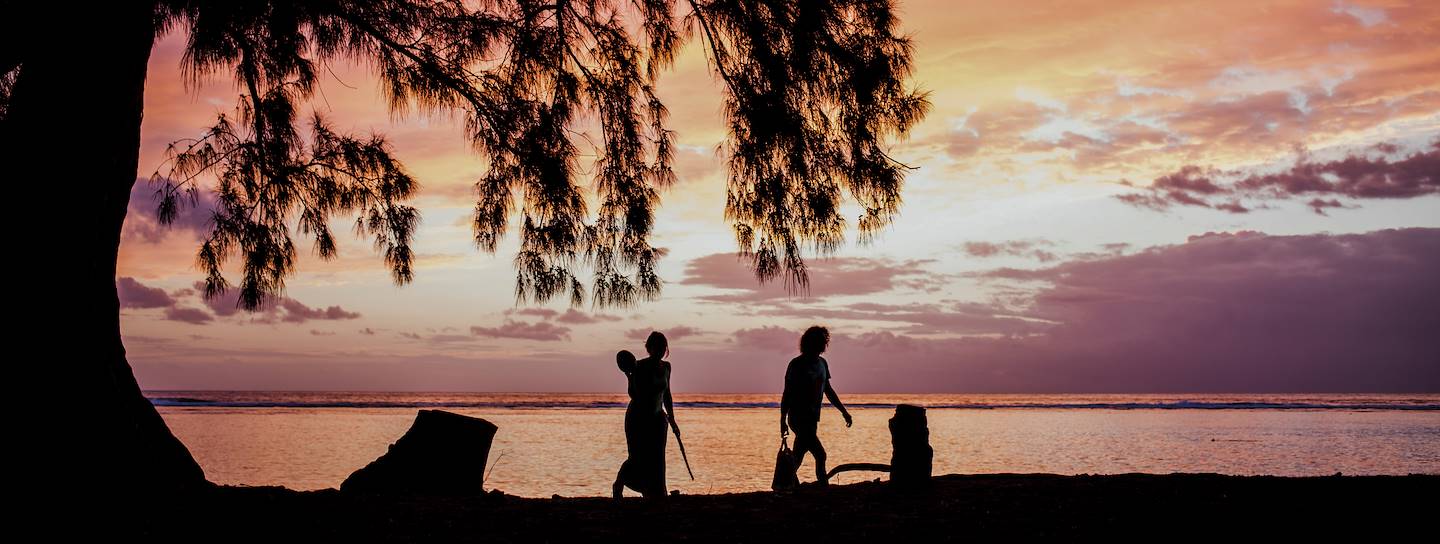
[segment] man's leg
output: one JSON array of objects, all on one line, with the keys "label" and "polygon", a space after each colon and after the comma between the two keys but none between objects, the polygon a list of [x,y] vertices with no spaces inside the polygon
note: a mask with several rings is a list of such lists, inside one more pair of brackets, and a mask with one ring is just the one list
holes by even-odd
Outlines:
[{"label": "man's leg", "polygon": [[792,447],[793,468],[797,470],[803,462],[803,458],[806,452],[810,451],[813,446],[814,435],[799,430],[791,429],[795,430],[794,437],[794,443]]},{"label": "man's leg", "polygon": [[805,452],[811,453],[816,462],[817,469],[822,475],[825,458],[825,452],[818,439],[817,432],[817,424],[809,421],[791,421],[791,428],[794,433],[795,439],[793,451],[795,461],[794,465],[797,471],[803,459]]},{"label": "man's leg", "polygon": [[817,435],[813,435],[813,446],[811,452],[814,458],[817,478],[817,482],[822,485],[828,485],[828,479],[826,467],[826,461],[827,455]]}]

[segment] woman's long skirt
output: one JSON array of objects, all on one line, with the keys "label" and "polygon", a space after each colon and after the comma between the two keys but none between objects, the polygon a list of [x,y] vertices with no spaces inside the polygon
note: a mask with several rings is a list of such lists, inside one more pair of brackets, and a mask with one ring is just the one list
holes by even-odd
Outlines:
[{"label": "woman's long skirt", "polygon": [[662,413],[627,410],[625,424],[628,458],[621,467],[619,480],[627,487],[646,496],[664,496],[666,492],[665,467],[665,451],[667,436],[667,423]]}]

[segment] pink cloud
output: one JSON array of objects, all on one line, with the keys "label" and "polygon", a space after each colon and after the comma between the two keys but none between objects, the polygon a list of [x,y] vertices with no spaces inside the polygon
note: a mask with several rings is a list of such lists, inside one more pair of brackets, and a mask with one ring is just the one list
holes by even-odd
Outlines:
[{"label": "pink cloud", "polygon": [[1048,324],[1030,319],[1021,312],[1013,311],[999,305],[960,302],[893,304],[863,302],[833,307],[780,304],[756,309],[755,315],[766,317],[781,317],[831,322],[883,322],[903,324],[905,332],[916,334],[978,334],[1003,335],[1030,334],[1048,329]]},{"label": "pink cloud", "polygon": [[537,317],[543,320],[547,320],[553,318],[559,313],[555,310],[542,308],[519,308],[504,311],[506,315],[517,315]]},{"label": "pink cloud", "polygon": [[[945,284],[946,277],[924,270],[929,260],[896,260],[856,257],[838,257],[807,262],[810,274],[809,297],[818,298],[872,294],[900,290],[934,290]],[[689,285],[698,285],[738,291],[730,294],[703,296],[701,300],[716,302],[771,302],[801,297],[806,293],[789,293],[782,282],[758,283],[751,271],[737,255],[732,253],[720,253],[697,258],[687,263],[684,276],[679,283]]]},{"label": "pink cloud", "polygon": [[542,321],[552,321],[573,325],[580,325],[622,320],[622,317],[600,313],[588,313],[571,308],[562,313],[555,310],[543,308],[518,308],[504,311],[505,315],[529,316],[538,318]]},{"label": "pink cloud", "polygon": [[609,321],[619,321],[623,319],[622,317],[607,314],[599,313],[588,314],[571,308],[564,313],[555,318],[555,321],[574,325],[585,324],[590,324]]},{"label": "pink cloud", "polygon": [[570,329],[547,322],[532,323],[507,319],[503,324],[497,327],[486,327],[474,326],[470,327],[471,335],[498,338],[511,338],[544,341],[551,341],[568,340]]},{"label": "pink cloud", "polygon": [[1054,247],[1054,243],[1047,240],[1013,240],[1002,242],[965,242],[961,248],[970,256],[984,258],[1000,256],[1014,256],[1031,257],[1043,262],[1055,261],[1059,256],[1040,247]]},{"label": "pink cloud", "polygon": [[741,329],[733,332],[733,340],[739,347],[756,349],[768,351],[787,352],[798,349],[798,342],[800,331],[793,331],[777,326],[762,326],[764,327]]},{"label": "pink cloud", "polygon": [[[967,92],[951,92],[952,100],[938,102],[936,114],[951,121],[950,129],[931,132],[911,145],[947,156],[961,170],[983,165],[1002,171],[1046,165],[1071,173],[1124,174],[1170,167],[1178,160],[1194,163],[1253,163],[1286,151],[1296,142],[1349,141],[1385,130],[1382,125],[1403,120],[1420,121],[1440,110],[1440,95],[1432,83],[1440,77],[1440,52],[1431,45],[1440,10],[1431,4],[1391,5],[1384,10],[1299,3],[1286,4],[1216,3],[1177,17],[1179,12],[1116,4],[1034,6],[1023,15],[992,5],[968,5],[952,15],[944,14],[949,5],[935,2],[914,8],[933,12],[931,17],[909,22],[923,35],[931,35],[931,47],[953,50],[922,64],[921,72],[966,74],[947,81],[942,90],[961,83]],[[1116,16],[1130,21],[1123,29],[1109,24]],[[1236,24],[1264,20],[1270,24]]]},{"label": "pink cloud", "polygon": [[704,334],[706,332],[698,328],[682,325],[663,329],[647,328],[638,328],[627,330],[625,334],[628,339],[635,340],[645,340],[651,332],[658,331],[664,334],[669,342],[673,342],[688,337]]}]

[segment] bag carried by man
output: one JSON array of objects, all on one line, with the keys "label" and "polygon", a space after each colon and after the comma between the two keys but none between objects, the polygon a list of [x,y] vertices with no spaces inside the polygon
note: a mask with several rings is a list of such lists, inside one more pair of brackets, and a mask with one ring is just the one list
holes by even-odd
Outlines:
[{"label": "bag carried by man", "polygon": [[775,471],[772,480],[772,490],[778,491],[791,489],[798,486],[798,482],[796,460],[788,444],[788,438],[782,434],[782,441],[776,459]]}]

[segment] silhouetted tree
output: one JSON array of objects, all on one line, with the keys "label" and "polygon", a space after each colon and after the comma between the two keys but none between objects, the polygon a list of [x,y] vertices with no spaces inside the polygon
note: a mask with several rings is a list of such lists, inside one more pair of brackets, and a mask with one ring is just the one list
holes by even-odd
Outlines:
[{"label": "silhouetted tree", "polygon": [[[726,212],[740,247],[762,282],[779,277],[794,289],[808,285],[802,250],[829,254],[844,241],[841,201],[847,192],[863,209],[855,225],[865,241],[898,211],[904,167],[884,153],[887,139],[904,134],[927,110],[926,98],[909,87],[910,42],[898,34],[891,1],[589,0],[578,1],[340,0],[243,1],[104,2],[93,8],[43,6],[16,19],[33,22],[63,21],[60,40],[34,34],[1,54],[0,143],[6,162],[53,168],[83,190],[64,196],[73,206],[78,236],[65,239],[52,265],[66,268],[68,296],[86,311],[71,333],[84,340],[58,384],[75,385],[100,418],[81,434],[82,444],[110,451],[105,463],[90,465],[96,477],[167,487],[203,481],[202,473],[142,395],[124,358],[114,281],[116,251],[137,163],[146,64],[154,39],[175,27],[188,37],[182,69],[191,80],[230,71],[242,93],[235,118],[223,115],[200,138],[172,144],[167,162],[156,175],[159,217],[168,222],[213,179],[218,206],[198,257],[210,296],[231,287],[221,270],[238,257],[240,304],[252,310],[280,293],[296,259],[291,227],[313,238],[320,258],[336,255],[330,218],[354,212],[357,232],[372,237],[398,284],[412,279],[410,240],[418,215],[403,202],[418,188],[381,137],[359,138],[335,132],[317,115],[303,127],[298,112],[314,91],[318,75],[330,61],[357,60],[373,67],[394,111],[463,112],[467,136],[489,167],[476,183],[475,243],[493,253],[515,214],[521,219],[515,296],[528,302],[567,296],[573,304],[622,305],[656,297],[662,284],[653,270],[661,252],[649,244],[660,191],[672,184],[673,135],[654,87],[686,39],[699,39],[724,90],[729,175]],[[581,145],[593,147],[594,163],[586,180]],[[582,136],[586,119],[598,126],[598,142]],[[592,185],[599,209],[588,211],[585,182]],[[578,273],[587,267],[591,275],[588,287]]]}]

